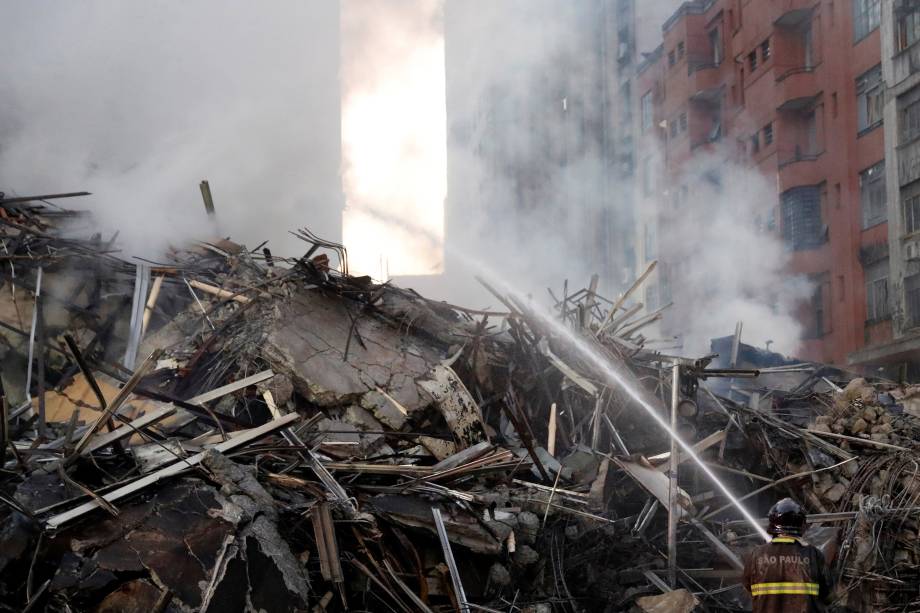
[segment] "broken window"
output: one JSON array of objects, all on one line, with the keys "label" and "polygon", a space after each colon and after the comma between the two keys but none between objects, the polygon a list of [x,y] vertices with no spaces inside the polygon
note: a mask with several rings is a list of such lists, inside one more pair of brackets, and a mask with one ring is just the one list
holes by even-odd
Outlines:
[{"label": "broken window", "polygon": [[668,63],[670,67],[673,67],[676,63],[675,55],[675,51],[671,50],[668,54]]},{"label": "broken window", "polygon": [[671,138],[675,138],[677,135],[678,126],[678,122],[676,118],[669,123],[669,134]]},{"label": "broken window", "polygon": [[640,101],[641,124],[641,128],[643,132],[652,127],[653,121],[653,103],[652,92],[650,91],[643,95]]},{"label": "broken window", "polygon": [[686,132],[688,125],[687,112],[682,112],[679,117],[679,124],[681,132]]},{"label": "broken window", "polygon": [[757,67],[757,54],[755,49],[748,54],[748,62],[750,71],[753,72]]},{"label": "broken window", "polygon": [[881,14],[880,0],[852,0],[853,4],[853,16],[854,42],[861,40],[874,30],[879,27]]},{"label": "broken window", "polygon": [[874,226],[887,220],[886,186],[885,179],[885,164],[883,160],[873,166],[861,172],[859,176],[862,217],[862,225],[863,229]]},{"label": "broken window", "polygon": [[773,143],[773,123],[771,122],[764,126],[763,131],[764,145],[767,146]]},{"label": "broken window", "polygon": [[770,40],[769,38],[761,43],[761,58],[762,62],[766,62],[771,56],[771,51]]},{"label": "broken window", "polygon": [[824,238],[824,229],[821,222],[820,199],[820,188],[816,186],[807,186],[790,189],[783,193],[781,197],[782,231],[784,240],[788,248],[795,250],[801,250],[815,247],[821,244]]},{"label": "broken window", "polygon": [[685,45],[683,41],[677,43],[677,59],[679,60],[683,58],[685,54]]},{"label": "broken window", "polygon": [[759,133],[754,133],[751,137],[751,148],[752,154],[758,153],[760,149]]},{"label": "broken window", "polygon": [[897,16],[897,24],[898,50],[904,50],[911,46],[920,39],[920,6],[912,3],[908,3],[900,9],[902,13]]},{"label": "broken window", "polygon": [[901,114],[901,123],[902,141],[906,142],[916,139],[920,134],[920,99],[904,107]]},{"label": "broken window", "polygon": [[904,283],[906,318],[908,326],[913,327],[920,326],[920,274],[916,274],[905,277]]},{"label": "broken window", "polygon": [[882,124],[883,101],[884,97],[883,92],[881,66],[877,65],[859,77],[856,81],[858,124],[859,133]]},{"label": "broken window", "polygon": [[866,283],[867,315],[867,321],[878,321],[889,318],[890,314],[888,287],[889,260],[885,258],[864,268]]}]

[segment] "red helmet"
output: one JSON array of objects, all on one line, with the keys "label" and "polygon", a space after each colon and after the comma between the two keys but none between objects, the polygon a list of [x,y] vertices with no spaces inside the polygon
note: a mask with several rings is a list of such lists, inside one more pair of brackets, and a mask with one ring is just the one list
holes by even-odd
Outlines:
[{"label": "red helmet", "polygon": [[771,509],[768,517],[769,521],[768,532],[772,535],[784,534],[792,536],[801,536],[804,532],[806,524],[806,515],[802,507],[796,502],[790,498],[784,498],[776,503]]}]

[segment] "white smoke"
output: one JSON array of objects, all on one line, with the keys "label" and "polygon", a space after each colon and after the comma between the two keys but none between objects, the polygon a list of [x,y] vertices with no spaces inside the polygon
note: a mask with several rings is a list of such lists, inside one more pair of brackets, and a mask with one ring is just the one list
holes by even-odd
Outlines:
[{"label": "white smoke", "polygon": [[82,190],[93,192],[92,197],[66,202],[66,206],[93,210],[106,231],[121,230],[121,247],[129,254],[156,255],[167,243],[212,236],[215,230],[207,224],[198,183],[208,178],[213,192],[221,233],[252,244],[271,238],[276,250],[301,249],[286,231],[307,225],[320,235],[338,236],[342,202],[339,177],[338,2],[285,0],[265,4],[234,0],[199,0],[195,2],[137,1],[132,2],[32,0],[0,3],[0,20],[4,25],[4,48],[0,71],[0,190],[21,195]]}]

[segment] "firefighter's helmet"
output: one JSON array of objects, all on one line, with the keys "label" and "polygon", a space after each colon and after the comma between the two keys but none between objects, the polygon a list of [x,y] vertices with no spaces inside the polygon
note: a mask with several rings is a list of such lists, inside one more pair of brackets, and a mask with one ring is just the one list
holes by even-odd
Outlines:
[{"label": "firefighter's helmet", "polygon": [[806,522],[806,515],[802,507],[796,502],[790,498],[784,498],[776,503],[771,509],[769,513],[769,523],[768,532],[773,535],[783,534],[793,536],[800,536],[804,533]]}]

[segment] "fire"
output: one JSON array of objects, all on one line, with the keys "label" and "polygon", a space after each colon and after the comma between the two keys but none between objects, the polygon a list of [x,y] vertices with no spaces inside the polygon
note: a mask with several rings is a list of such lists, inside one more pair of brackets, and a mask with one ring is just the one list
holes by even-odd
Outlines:
[{"label": "fire", "polygon": [[441,0],[406,3],[367,0],[342,3],[342,93],[342,129],[343,180],[346,202],[343,224],[344,243],[348,247],[350,268],[356,273],[370,274],[383,279],[393,275],[423,275],[441,273],[443,266],[442,242],[446,191],[446,109],[443,29],[440,24]]}]

